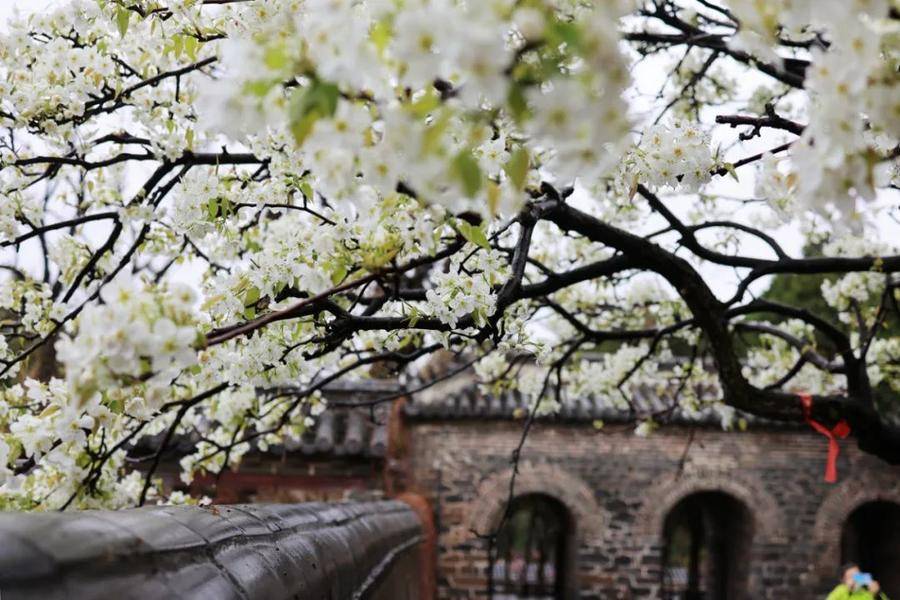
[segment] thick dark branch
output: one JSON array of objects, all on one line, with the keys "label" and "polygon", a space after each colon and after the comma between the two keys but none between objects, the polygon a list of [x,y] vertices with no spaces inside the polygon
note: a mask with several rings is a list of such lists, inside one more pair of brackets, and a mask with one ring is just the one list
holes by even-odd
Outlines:
[{"label": "thick dark branch", "polygon": [[54,230],[77,226],[92,221],[112,219],[118,219],[118,213],[114,212],[103,212],[83,216],[36,227],[12,240],[0,243],[0,247],[13,246],[17,246],[31,238]]},{"label": "thick dark branch", "polygon": [[[400,266],[370,273],[354,280],[348,281],[316,295],[305,299],[285,309],[268,313],[250,321],[241,324],[212,331],[207,337],[207,345],[217,345],[234,338],[249,334],[269,324],[284,320],[291,319],[304,313],[310,305],[323,301],[331,296],[357,288],[392,273],[402,273],[437,261],[456,252],[462,246],[462,242],[458,240],[433,256],[428,256],[416,258]],[[408,324],[408,318],[402,317],[395,320]],[[353,317],[353,322],[359,321],[362,317]],[[379,326],[371,326],[370,329],[379,329]],[[391,323],[396,319],[390,319]]]},{"label": "thick dark branch", "polygon": [[733,115],[718,115],[715,119],[716,123],[723,124],[727,124],[736,127],[740,125],[746,125],[751,126],[757,131],[762,128],[771,128],[783,130],[799,135],[803,133],[805,126],[772,113],[770,115],[761,117],[755,116]]},{"label": "thick dark branch", "polygon": [[753,228],[728,222],[722,223],[751,234],[767,242],[779,256],[778,260],[729,255],[711,250],[701,245],[693,234],[695,230],[718,225],[708,224],[690,226],[683,223],[665,205],[660,199],[640,183],[636,189],[648,202],[653,209],[665,218],[673,229],[682,235],[681,244],[699,257],[710,262],[727,266],[749,268],[750,272],[740,283],[734,297],[725,304],[733,304],[739,301],[751,283],[764,276],[778,274],[813,274],[844,273],[874,270],[888,273],[900,271],[900,255],[880,257],[825,257],[787,258],[774,239]]},{"label": "thick dark branch", "polygon": [[811,349],[810,343],[795,336],[770,323],[752,322],[737,322],[732,325],[736,329],[744,330],[780,338],[796,349],[804,360],[812,364],[822,370],[834,373],[843,372],[844,368],[843,364],[830,361],[820,354]]},{"label": "thick dark branch", "polygon": [[519,297],[525,299],[545,296],[578,283],[611,276],[630,269],[634,269],[636,265],[634,261],[628,257],[620,254],[607,259],[576,268],[560,273],[549,275],[544,280],[537,283],[521,285]]},{"label": "thick dark branch", "polygon": [[824,274],[844,274],[852,272],[877,271],[891,273],[900,271],[900,254],[882,257],[813,257],[774,261],[758,260],[756,265],[741,281],[733,297],[727,303],[734,304],[741,300],[749,287],[753,282],[768,275],[787,274],[805,275]]},{"label": "thick dark branch", "polygon": [[805,61],[786,60],[786,64],[796,66],[797,70],[790,71],[775,65],[758,60],[748,53],[730,48],[724,36],[706,33],[678,34],[659,33],[647,31],[623,33],[622,37],[627,41],[647,43],[668,46],[685,45],[706,48],[718,51],[748,66],[753,66],[761,72],[795,88],[802,88],[804,80]]},{"label": "thick dark branch", "polygon": [[[638,184],[637,189],[638,193],[647,200],[651,208],[665,218],[672,228],[681,234],[681,244],[699,257],[714,263],[728,266],[752,268],[759,265],[762,259],[740,256],[729,255],[708,249],[698,242],[694,233],[694,229],[686,225],[672,213],[659,198],[642,184]],[[772,261],[762,261],[766,263]]]},{"label": "thick dark branch", "polygon": [[[710,343],[718,377],[722,385],[724,403],[743,411],[775,420],[801,421],[804,417],[801,405],[795,394],[773,390],[758,389],[750,384],[743,375],[727,325],[728,317],[742,311],[726,311],[726,305],[718,301],[698,273],[683,259],[647,240],[603,222],[568,205],[555,203],[545,216],[562,230],[579,233],[591,240],[614,248],[632,257],[639,266],[659,274],[675,288],[690,308],[697,326],[702,329]],[[814,398],[813,416],[829,423],[836,413],[850,420],[862,448],[891,462],[900,462],[900,432],[883,421],[875,410],[868,378],[863,365],[855,363],[844,354],[848,391],[847,396],[823,396]]]},{"label": "thick dark branch", "polygon": [[692,325],[694,320],[680,321],[665,327],[648,329],[615,330],[605,331],[592,329],[582,322],[574,315],[559,304],[548,299],[543,299],[544,303],[576,329],[586,341],[601,343],[607,341],[632,341],[652,338],[651,349],[655,349],[662,337]]},{"label": "thick dark branch", "polygon": [[834,345],[837,351],[842,354],[852,351],[850,339],[845,333],[836,326],[828,321],[804,308],[799,308],[763,299],[756,299],[745,305],[730,308],[726,313],[729,318],[743,315],[765,313],[775,314],[784,317],[798,319],[812,326],[825,335]]},{"label": "thick dark branch", "polygon": [[740,223],[724,220],[719,221],[709,221],[696,225],[688,226],[687,229],[692,232],[713,228],[726,228],[738,230],[753,236],[766,243],[780,259],[787,260],[791,259],[776,240],[772,237],[755,228]]}]

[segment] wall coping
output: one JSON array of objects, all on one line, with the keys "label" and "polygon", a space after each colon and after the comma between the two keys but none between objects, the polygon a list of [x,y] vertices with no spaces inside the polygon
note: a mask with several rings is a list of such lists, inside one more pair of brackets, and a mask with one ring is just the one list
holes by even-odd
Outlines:
[{"label": "wall coping", "polygon": [[159,506],[117,511],[88,511],[57,513],[0,513],[0,593],[17,598],[72,598],[119,597],[164,598],[196,597],[253,599],[320,598],[349,599],[363,597],[401,556],[421,542],[421,527],[418,517],[406,503],[392,501],[355,503],[266,504],[200,507]]}]

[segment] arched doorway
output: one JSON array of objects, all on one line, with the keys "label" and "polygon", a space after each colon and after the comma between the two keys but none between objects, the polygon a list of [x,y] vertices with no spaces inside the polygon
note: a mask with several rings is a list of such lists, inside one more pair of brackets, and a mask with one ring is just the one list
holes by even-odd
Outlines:
[{"label": "arched doorway", "polygon": [[841,553],[842,563],[856,562],[862,570],[873,574],[888,597],[900,597],[900,505],[889,501],[878,500],[862,504],[851,513],[845,521],[841,536]]},{"label": "arched doorway", "polygon": [[677,503],[667,515],[664,525],[662,598],[669,600],[730,600],[741,598],[747,587],[747,566],[753,531],[753,519],[747,507],[740,501],[725,493],[710,491],[691,494]]},{"label": "arched doorway", "polygon": [[522,598],[551,600],[564,598],[566,593],[566,580],[572,535],[572,522],[567,510],[558,500],[543,494],[529,494],[515,497],[510,505],[508,516],[497,535],[493,564],[491,569],[492,591],[491,597],[497,600],[512,600]]}]

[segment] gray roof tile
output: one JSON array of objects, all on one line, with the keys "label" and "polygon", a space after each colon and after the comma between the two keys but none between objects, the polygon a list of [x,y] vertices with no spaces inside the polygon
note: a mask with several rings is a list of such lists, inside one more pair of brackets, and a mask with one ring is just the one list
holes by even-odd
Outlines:
[{"label": "gray roof tile", "polygon": [[[563,399],[561,408],[557,414],[541,418],[563,422],[590,422],[596,420],[612,422],[631,422],[652,417],[659,422],[666,423],[722,425],[720,414],[708,404],[696,412],[679,407],[673,388],[661,392],[648,386],[637,386],[628,397],[615,399],[596,397]],[[477,385],[470,376],[467,383],[452,386],[447,390],[436,390],[427,394],[415,395],[403,408],[408,418],[428,420],[507,419],[527,413],[530,408],[530,401],[517,391],[504,391],[497,394],[483,394]],[[778,423],[736,411],[735,420],[742,418],[750,425],[789,426],[793,424]],[[718,400],[718,390],[711,388],[693,390],[709,404]],[[622,407],[623,400],[627,400],[628,407]]]}]

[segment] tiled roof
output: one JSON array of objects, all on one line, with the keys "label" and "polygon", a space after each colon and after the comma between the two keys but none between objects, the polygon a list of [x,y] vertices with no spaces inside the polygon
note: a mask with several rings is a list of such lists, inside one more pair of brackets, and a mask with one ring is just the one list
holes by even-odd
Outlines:
[{"label": "tiled roof", "polygon": [[[285,440],[284,450],[300,452],[305,455],[323,455],[379,458],[384,456],[387,448],[387,412],[381,409],[371,410],[360,408],[347,408],[335,407],[327,410],[317,418],[317,423],[299,439]],[[271,448],[275,453],[281,448]]]},{"label": "tiled roof", "polygon": [[316,423],[301,438],[285,440],[284,450],[297,451],[305,455],[323,455],[370,458],[384,458],[387,449],[388,435],[387,427],[390,410],[390,403],[368,406],[367,402],[373,399],[387,397],[400,391],[395,380],[371,379],[351,382],[334,382],[322,390],[330,405],[327,410],[316,418]]},{"label": "tiled roof", "polygon": [[[333,405],[317,418],[315,424],[299,438],[286,439],[284,445],[270,445],[265,453],[279,454],[284,451],[295,452],[312,457],[353,457],[365,459],[382,458],[386,454],[388,438],[387,425],[390,409],[389,403],[371,407],[365,406],[366,401],[398,392],[397,383],[381,380],[368,380],[348,385],[332,385],[324,390],[324,395]],[[174,440],[165,453],[166,457],[174,458],[192,452],[199,438],[196,434],[181,436]],[[155,435],[142,437],[129,451],[135,456],[145,456],[154,454],[166,433],[161,432]],[[364,404],[354,408],[353,404]]]},{"label": "tiled roof", "polygon": [[[628,407],[623,409],[620,399],[618,404],[608,398],[591,397],[564,399],[558,413],[542,418],[565,422],[591,422],[598,419],[607,422],[629,422],[650,417],[660,423],[705,424],[720,426],[722,422],[721,414],[708,404],[697,411],[689,411],[679,406],[674,394],[674,388],[658,391],[647,386],[634,389],[628,398]],[[531,407],[531,401],[517,391],[505,391],[495,395],[487,395],[481,392],[471,375],[462,374],[457,377],[463,381],[431,389],[426,393],[418,394],[405,404],[404,411],[409,418],[438,420],[449,419],[509,419],[524,416]],[[735,411],[735,420],[742,418],[749,424],[760,425],[773,425],[777,423]],[[696,394],[708,402],[714,402],[719,395],[716,389],[703,389]]]}]

